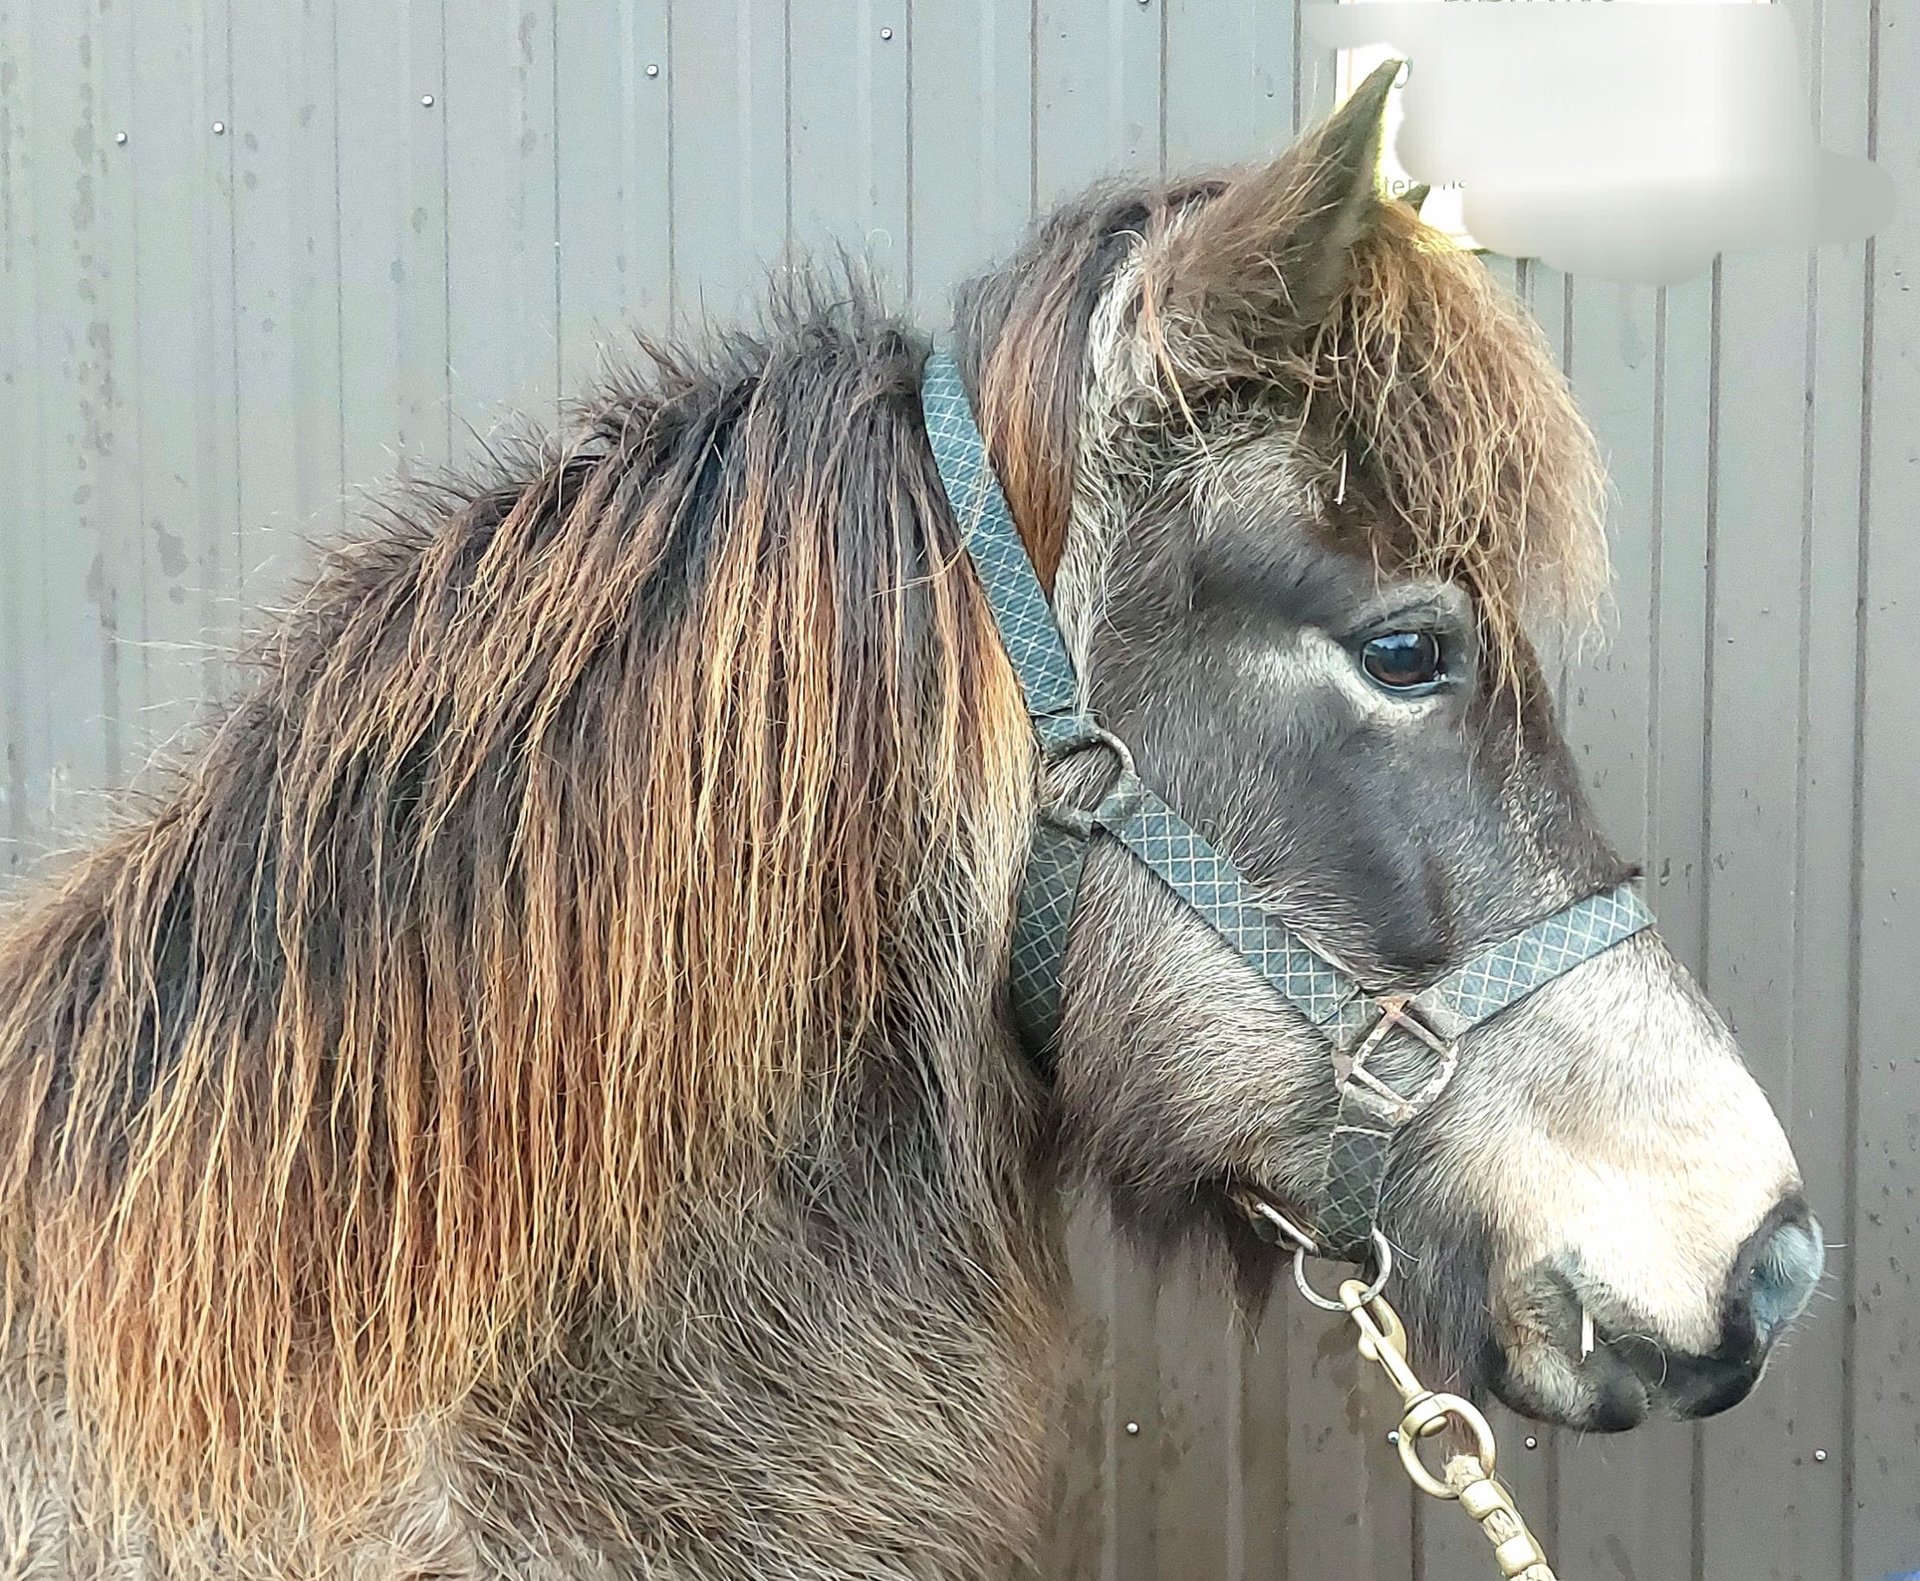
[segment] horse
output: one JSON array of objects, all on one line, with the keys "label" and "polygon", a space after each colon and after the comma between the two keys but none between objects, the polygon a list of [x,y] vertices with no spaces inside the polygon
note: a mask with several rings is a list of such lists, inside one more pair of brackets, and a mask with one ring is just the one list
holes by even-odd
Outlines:
[{"label": "horse", "polygon": [[[930,343],[844,268],[791,282],[755,330],[644,348],[557,435],[496,456],[483,474],[402,494],[329,550],[195,750],[121,829],[16,905],[0,948],[0,1565],[10,1577],[988,1578],[1030,1573],[1046,1500],[1070,1304],[1063,1221],[1074,1193],[1097,1192],[1141,1246],[1198,1249],[1256,1318],[1285,1257],[1242,1206],[1310,1203],[1336,1116],[1324,1042],[1182,901],[1110,839],[1091,843],[1060,966],[1057,1033],[1037,1052],[1009,1013],[1010,937],[1036,822],[1073,789],[1040,747],[930,445],[921,389]],[[1592,625],[1607,581],[1597,449],[1536,329],[1483,268],[1377,189],[1381,80],[1274,159],[1193,178],[1106,186],[1042,218],[1009,262],[960,290],[947,344],[1089,711],[1278,916],[1374,991],[1410,991],[1540,917],[1632,877],[1589,811],[1553,711],[1547,656]],[[1786,1137],[1723,1024],[1654,931],[1636,932],[1460,1038],[1446,1089],[1392,1140],[1378,1218],[1424,1370],[1545,1421],[1601,1432],[1736,1404],[1820,1278],[1820,1241]]]}]

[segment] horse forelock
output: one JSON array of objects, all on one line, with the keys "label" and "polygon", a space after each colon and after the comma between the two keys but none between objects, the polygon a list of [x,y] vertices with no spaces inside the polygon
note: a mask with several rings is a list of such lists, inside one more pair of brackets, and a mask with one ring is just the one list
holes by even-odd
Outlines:
[{"label": "horse forelock", "polygon": [[1459,580],[1471,589],[1504,654],[1521,631],[1579,636],[1597,621],[1608,585],[1604,476],[1597,445],[1537,325],[1504,292],[1480,260],[1459,250],[1402,204],[1388,203],[1355,249],[1349,287],[1289,374],[1306,393],[1307,454],[1321,499],[1336,499],[1344,473],[1384,507],[1367,518],[1386,535],[1388,553],[1400,567]]},{"label": "horse forelock", "polygon": [[[1345,261],[1323,271],[1304,239],[1325,216],[1316,201],[1316,147],[1311,140],[1276,162],[1197,180],[1104,192],[1045,221],[1023,262],[977,287],[974,316],[1015,331],[998,335],[980,379],[986,413],[1017,437],[995,452],[1031,548],[1048,576],[1062,557],[1075,484],[1089,458],[1075,452],[1074,419],[1085,394],[1101,380],[1100,355],[1122,359],[1105,395],[1131,394],[1094,418],[1144,471],[1171,472],[1205,451],[1216,426],[1245,434],[1254,414],[1289,436],[1297,479],[1320,505],[1320,526],[1393,570],[1455,578],[1470,588],[1502,653],[1517,635],[1582,635],[1596,624],[1608,581],[1603,475],[1596,444],[1538,327],[1481,264],[1397,202],[1373,201],[1355,237],[1332,239]],[[1338,282],[1325,303],[1303,304],[1288,273],[1296,269]],[[1101,310],[1122,333],[1087,354]]]},{"label": "horse forelock", "polygon": [[902,979],[952,970],[956,940],[1004,928],[1030,790],[1030,748],[1014,683],[962,555],[924,443],[917,393],[921,348],[861,303],[808,298],[803,288],[764,335],[701,358],[669,354],[590,403],[572,437],[475,485],[429,491],[390,509],[386,528],[338,550],[266,649],[259,679],[149,818],[95,853],[10,927],[0,956],[0,1244],[12,1322],[57,1349],[106,1469],[172,1508],[239,1527],[294,1488],[316,1528],[374,1493],[434,1415],[541,1354],[585,1288],[643,1299],[649,1269],[684,1208],[752,1198],[784,1143],[824,1115]]}]

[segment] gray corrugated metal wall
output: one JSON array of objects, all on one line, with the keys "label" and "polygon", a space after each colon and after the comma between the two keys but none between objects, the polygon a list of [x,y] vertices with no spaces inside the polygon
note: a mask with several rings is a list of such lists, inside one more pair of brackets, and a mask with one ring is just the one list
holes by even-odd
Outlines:
[{"label": "gray corrugated metal wall", "polygon": [[[1037,208],[1103,172],[1254,155],[1329,100],[1330,63],[1302,52],[1294,0],[0,0],[0,481],[0,677],[7,872],[87,816],[95,788],[126,782],[217,676],[216,648],[272,590],[296,536],[334,521],[354,487],[463,453],[502,412],[551,407],[621,323],[732,315],[790,248],[861,245],[930,313],[954,279],[989,259]],[[1700,968],[1789,1124],[1836,1248],[1829,1296],[1757,1399],[1720,1424],[1588,1441],[1504,1424],[1504,1465],[1570,1578],[1868,1578],[1920,1565],[1920,1156],[1920,844],[1914,829],[1920,730],[1913,613],[1920,576],[1920,16],[1910,0],[1796,0],[1824,143],[1876,155],[1905,180],[1907,211],[1873,246],[1731,260],[1710,280],[1656,292],[1505,265],[1548,327],[1609,450],[1618,492],[1619,634],[1609,656],[1570,677],[1568,708],[1595,796],[1624,846],[1644,851],[1667,936]],[[1086,1368],[1055,1556],[1061,1576],[1463,1581],[1489,1573],[1481,1542],[1451,1510],[1416,1510],[1381,1436],[1383,1403],[1357,1397],[1346,1341],[1318,1315],[1282,1301],[1254,1346],[1233,1335],[1222,1304],[1146,1272],[1083,1231]]]}]

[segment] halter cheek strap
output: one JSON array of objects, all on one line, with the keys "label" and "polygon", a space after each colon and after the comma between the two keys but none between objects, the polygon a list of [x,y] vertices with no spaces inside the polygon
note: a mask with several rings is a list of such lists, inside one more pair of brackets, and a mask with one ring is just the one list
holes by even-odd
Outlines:
[{"label": "halter cheek strap", "polygon": [[1460,1037],[1566,972],[1652,925],[1650,913],[1625,885],[1584,898],[1475,956],[1414,995],[1375,994],[1256,900],[1238,869],[1139,778],[1127,746],[1098,725],[1083,706],[1077,676],[988,458],[952,355],[938,350],[929,359],[921,388],[926,427],[938,470],[1024,697],[1047,767],[1090,752],[1112,760],[1108,789],[1093,808],[1050,804],[1037,821],[1012,935],[1009,995],[1017,1028],[1036,1062],[1048,1060],[1058,1029],[1063,961],[1087,852],[1098,837],[1115,840],[1153,872],[1306,1019],[1325,1043],[1338,1106],[1325,1173],[1308,1229],[1269,1207],[1256,1210],[1300,1252],[1362,1262],[1374,1241],[1394,1135],[1437,1097],[1454,1074]]}]

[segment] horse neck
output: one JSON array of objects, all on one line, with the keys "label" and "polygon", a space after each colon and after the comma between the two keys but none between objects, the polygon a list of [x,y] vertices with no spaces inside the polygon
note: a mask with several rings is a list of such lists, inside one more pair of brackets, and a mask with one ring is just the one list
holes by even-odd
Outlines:
[{"label": "horse neck", "polygon": [[[589,1306],[552,1360],[509,1398],[483,1395],[469,1404],[453,1459],[474,1509],[518,1513],[476,1535],[485,1547],[537,1540],[551,1550],[625,1554],[689,1581],[754,1574],[833,1577],[863,1571],[878,1550],[945,1556],[934,1576],[1006,1576],[1028,1559],[1047,1487],[1048,1419],[1058,1376],[1063,1288],[1057,1203],[1039,1105],[1003,1046],[948,1034],[938,1047],[873,1049],[837,1099],[832,1120],[785,1158],[744,1215],[717,1202],[695,1215],[663,1260],[638,1313]],[[697,1543],[661,1512],[702,1510]]]}]

